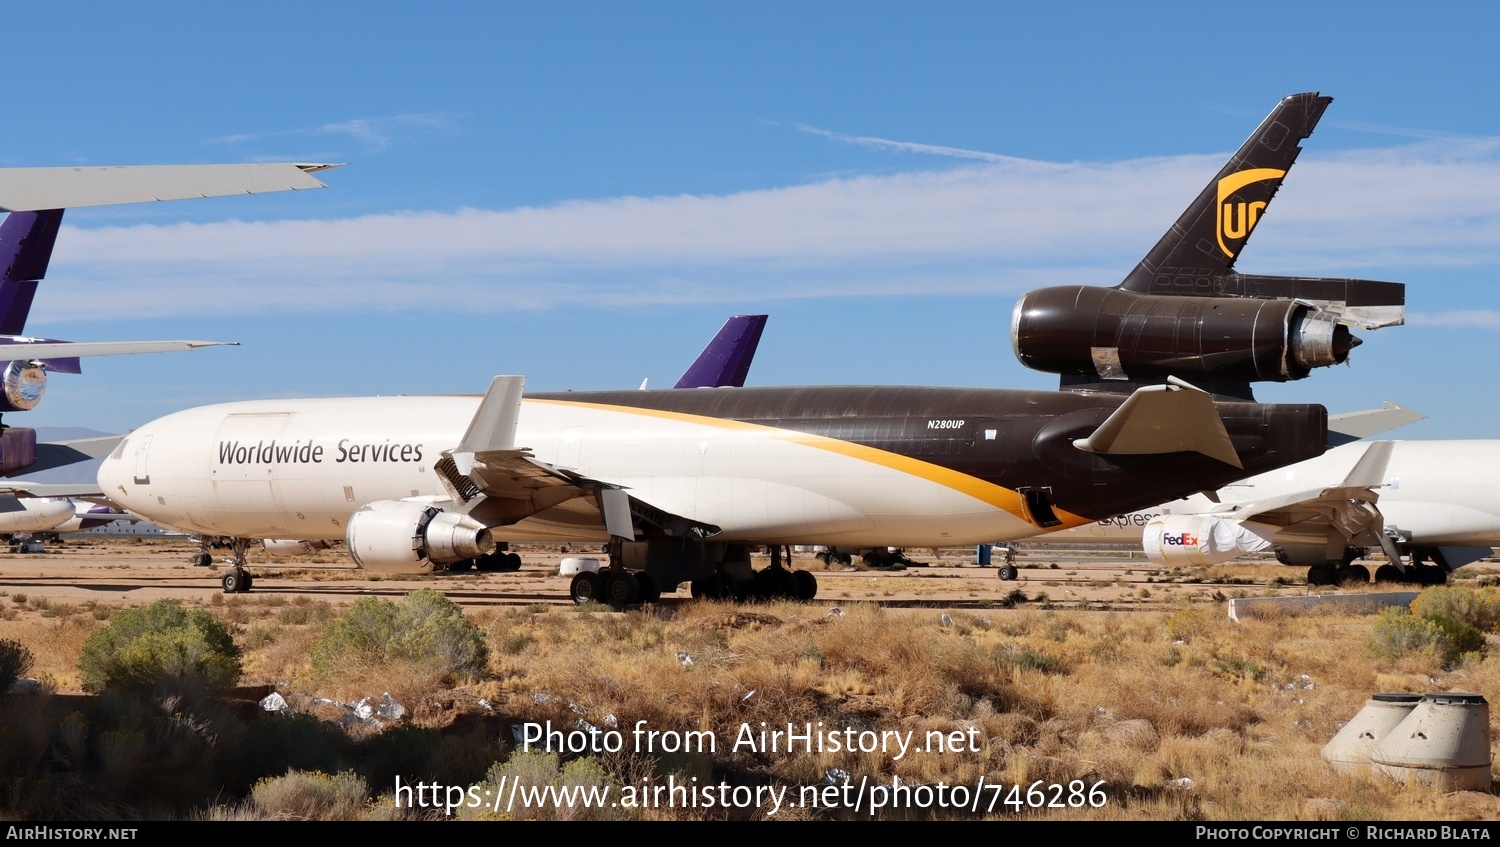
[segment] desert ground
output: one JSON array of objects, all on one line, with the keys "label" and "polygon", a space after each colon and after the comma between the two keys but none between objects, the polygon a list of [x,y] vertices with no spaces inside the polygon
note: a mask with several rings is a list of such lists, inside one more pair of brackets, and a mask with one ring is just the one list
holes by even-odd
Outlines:
[{"label": "desert ground", "polygon": [[[691,600],[685,587],[653,605],[621,611],[572,604],[558,562],[591,551],[523,546],[520,572],[388,577],[357,571],[339,549],[285,558],[252,553],[253,592],[225,596],[215,568],[192,567],[192,542],[67,541],[38,554],[0,554],[0,638],[25,644],[48,693],[34,706],[10,696],[7,715],[35,747],[0,746],[0,764],[31,775],[38,789],[14,795],[0,817],[419,818],[495,815],[494,810],[416,808],[393,787],[415,776],[488,793],[510,780],[623,787],[692,778],[711,785],[821,792],[843,781],[932,786],[1022,787],[1013,807],[1009,791],[986,795],[986,808],[775,806],[756,798],[736,806],[508,810],[500,817],[698,819],[1021,818],[1047,820],[1493,821],[1500,818],[1500,794],[1397,782],[1373,773],[1335,774],[1318,752],[1373,693],[1467,691],[1500,698],[1500,640],[1458,657],[1376,643],[1377,616],[1337,611],[1234,622],[1225,613],[1230,598],[1309,595],[1302,571],[1267,560],[1191,570],[1167,570],[1116,551],[1073,552],[1023,545],[1014,582],[974,564],[972,550],[907,550],[916,564],[903,569],[827,568],[807,554],[793,562],[816,573],[820,591],[813,602],[727,603]],[[120,611],[166,599],[223,619],[245,656],[238,730],[179,699],[154,723],[142,724],[139,709],[84,695],[77,664],[85,641]],[[418,589],[436,589],[460,607],[488,647],[483,669],[460,678],[419,663],[363,652],[318,664],[331,626],[364,597],[399,605]],[[820,750],[726,750],[740,728],[790,723],[959,738],[960,748],[905,757]],[[715,755],[667,756],[636,746],[622,754],[542,756],[517,752],[522,726],[659,729],[667,737],[713,733],[723,745]],[[350,723],[351,704],[387,695],[406,706],[403,718]],[[257,700],[272,691],[282,694],[302,721],[255,718]],[[1456,584],[1494,592],[1500,564],[1466,567]],[[170,773],[177,767],[213,791],[195,794],[180,781],[147,785],[139,775]],[[127,766],[106,767],[126,730],[138,745]],[[96,805],[70,806],[83,788]],[[1373,585],[1344,592],[1414,589]]]}]

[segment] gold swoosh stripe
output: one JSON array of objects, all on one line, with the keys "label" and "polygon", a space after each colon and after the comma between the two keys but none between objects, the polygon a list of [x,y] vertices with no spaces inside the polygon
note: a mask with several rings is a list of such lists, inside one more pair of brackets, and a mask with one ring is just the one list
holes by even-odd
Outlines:
[{"label": "gold swoosh stripe", "polygon": [[[597,403],[525,398],[523,402],[589,408],[618,413],[632,414],[730,430],[749,432],[787,442],[813,447],[891,469],[933,482],[993,506],[1029,523],[1022,496],[1018,492],[951,469],[913,458],[842,440],[754,423],[661,410]],[[1063,522],[1057,529],[1069,528],[1086,524],[1093,521],[1054,507],[1054,514]]]}]

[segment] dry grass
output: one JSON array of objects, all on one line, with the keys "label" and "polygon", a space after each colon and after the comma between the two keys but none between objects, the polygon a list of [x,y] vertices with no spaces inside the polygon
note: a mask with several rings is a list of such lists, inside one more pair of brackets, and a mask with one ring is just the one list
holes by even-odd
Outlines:
[{"label": "dry grass", "polygon": [[[313,676],[307,657],[331,615],[326,606],[303,602],[235,600],[209,608],[231,621],[246,652],[246,682],[275,684],[284,691],[347,699],[391,691],[411,709],[411,724],[447,727],[465,713],[495,724],[481,733],[502,743],[471,754],[506,759],[510,722],[617,728],[628,749],[597,761],[624,784],[674,774],[799,786],[817,784],[833,769],[873,780],[957,784],[1104,783],[1106,808],[1025,810],[1023,816],[1050,819],[1492,820],[1500,817],[1500,800],[1492,793],[1445,794],[1368,775],[1337,775],[1318,757],[1322,747],[1374,692],[1464,690],[1500,703],[1500,658],[1492,655],[1447,671],[1429,655],[1381,661],[1364,647],[1375,618],[1334,613],[1230,623],[1218,605],[1180,603],[1160,612],[1045,611],[1030,603],[1014,609],[939,612],[847,604],[836,615],[828,605],[696,603],[618,613],[598,609],[537,606],[477,612],[490,648],[488,679],[465,689],[445,690],[427,668],[388,665],[350,668],[333,691]],[[735,742],[789,725],[909,733],[917,740],[952,739],[959,748],[937,751],[767,750]],[[84,637],[98,624],[90,614],[44,619],[34,610],[14,621],[0,622],[0,636],[18,639],[37,655],[37,667],[67,684]],[[660,740],[692,732],[713,741],[712,751],[665,751]],[[636,727],[664,733],[650,750],[633,742]],[[370,779],[371,794],[389,792],[389,785]]]}]

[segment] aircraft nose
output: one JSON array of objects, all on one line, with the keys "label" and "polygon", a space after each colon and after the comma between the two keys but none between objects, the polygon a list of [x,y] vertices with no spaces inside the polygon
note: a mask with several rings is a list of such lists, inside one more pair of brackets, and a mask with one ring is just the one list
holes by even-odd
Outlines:
[{"label": "aircraft nose", "polygon": [[121,489],[126,481],[120,474],[124,464],[122,459],[112,454],[104,459],[98,470],[96,480],[100,490],[113,499],[120,499],[124,493]]}]

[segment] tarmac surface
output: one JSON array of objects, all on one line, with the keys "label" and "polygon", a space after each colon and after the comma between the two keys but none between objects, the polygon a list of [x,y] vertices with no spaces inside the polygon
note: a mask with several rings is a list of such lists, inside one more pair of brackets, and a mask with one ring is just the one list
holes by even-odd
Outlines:
[{"label": "tarmac surface", "polygon": [[[1265,560],[1203,568],[1169,570],[1119,552],[1068,553],[1056,549],[1023,549],[1016,561],[1020,573],[1016,581],[1000,581],[996,567],[975,566],[973,550],[907,550],[917,565],[895,570],[854,567],[829,569],[810,554],[794,556],[794,567],[813,571],[819,585],[816,603],[873,602],[892,607],[949,608],[990,608],[1020,605],[1075,609],[1159,609],[1184,602],[1222,602],[1231,597],[1298,596],[1316,592],[1304,584],[1305,571]],[[219,581],[226,567],[198,568],[190,563],[198,545],[187,540],[89,541],[52,544],[41,554],[0,554],[0,595],[24,595],[63,604],[142,605],[165,597],[206,603],[222,591]],[[595,551],[564,550],[555,545],[518,545],[524,566],[517,573],[469,572],[403,576],[370,573],[356,568],[340,547],[310,555],[272,556],[257,548],[249,556],[254,590],[237,597],[299,596],[340,604],[366,596],[396,597],[420,588],[436,588],[461,605],[477,608],[569,603],[569,578],[557,574],[564,556],[603,557]],[[687,584],[663,595],[662,604],[692,602]],[[1500,565],[1470,565],[1500,572]],[[756,556],[756,567],[762,567],[766,557]]]}]

